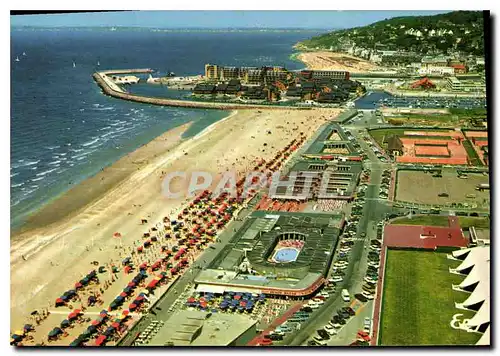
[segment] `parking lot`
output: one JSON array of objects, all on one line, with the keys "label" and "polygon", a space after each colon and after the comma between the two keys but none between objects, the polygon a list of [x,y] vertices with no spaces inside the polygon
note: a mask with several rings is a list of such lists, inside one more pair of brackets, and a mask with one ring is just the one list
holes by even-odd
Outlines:
[{"label": "parking lot", "polygon": [[[416,170],[399,170],[397,175],[396,188],[396,200],[413,203],[439,205],[454,203],[478,204],[478,206],[484,205],[489,206],[490,199],[488,190],[480,191],[476,190],[476,185],[489,183],[489,176],[478,173],[467,173],[464,178],[459,178],[455,169],[443,169],[441,178],[432,173]],[[420,193],[415,194],[416,190]]]}]

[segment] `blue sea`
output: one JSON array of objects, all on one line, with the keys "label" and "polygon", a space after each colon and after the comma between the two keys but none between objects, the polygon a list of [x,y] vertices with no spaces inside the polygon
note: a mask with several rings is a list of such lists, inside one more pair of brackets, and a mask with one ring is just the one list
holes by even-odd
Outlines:
[{"label": "blue sea", "polygon": [[301,69],[303,64],[290,59],[294,43],[320,33],[311,31],[277,32],[179,32],[138,29],[111,31],[107,29],[55,29],[11,28],[11,199],[11,228],[19,227],[28,215],[67,190],[164,132],[187,122],[195,122],[185,136],[192,136],[228,114],[222,111],[194,110],[153,106],[123,101],[103,95],[91,76],[96,69],[153,68],[160,75],[172,71],[179,75],[203,74],[205,63],[240,66],[284,65],[290,69]]}]

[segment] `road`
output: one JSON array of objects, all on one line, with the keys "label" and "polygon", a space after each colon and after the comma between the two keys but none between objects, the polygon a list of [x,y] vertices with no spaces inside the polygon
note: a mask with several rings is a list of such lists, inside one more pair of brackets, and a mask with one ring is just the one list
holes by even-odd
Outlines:
[{"label": "road", "polygon": [[[337,284],[336,291],[325,303],[322,307],[315,311],[308,320],[301,327],[299,332],[285,338],[282,344],[293,346],[306,345],[308,340],[316,334],[316,330],[325,326],[339,308],[348,305],[340,298],[340,293],[343,288],[349,289],[351,295],[360,292],[367,265],[367,259],[369,240],[376,238],[376,224],[384,219],[387,213],[393,212],[393,208],[388,204],[387,200],[378,197],[383,170],[392,168],[392,164],[381,162],[362,138],[366,133],[365,126],[377,122],[378,118],[368,110],[363,111],[364,117],[356,123],[344,127],[351,132],[360,144],[362,151],[366,152],[369,159],[363,162],[363,167],[371,169],[370,181],[365,194],[365,201],[358,225],[356,240],[349,254],[349,265],[345,272],[344,281]],[[370,301],[364,308],[363,316],[358,315],[351,319],[354,326],[361,320],[361,326],[364,316],[371,315],[372,305]],[[331,340],[332,344],[347,345],[343,341],[339,342],[335,336]],[[361,238],[361,232],[366,232],[366,238]],[[352,337],[354,338],[357,331],[357,328]],[[334,260],[338,252],[335,252]],[[346,336],[345,340],[351,336]]]}]

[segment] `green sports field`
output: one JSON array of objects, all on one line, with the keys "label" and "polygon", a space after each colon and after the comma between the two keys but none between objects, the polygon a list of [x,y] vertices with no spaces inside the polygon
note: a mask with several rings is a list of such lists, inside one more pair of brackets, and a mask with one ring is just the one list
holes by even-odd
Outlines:
[{"label": "green sports field", "polygon": [[[447,216],[437,215],[415,215],[411,218],[407,217],[403,217],[393,220],[391,224],[400,225],[415,225],[438,226],[447,227],[449,224]],[[458,218],[461,228],[464,229],[468,228],[472,226],[482,229],[490,229],[490,219],[486,217],[471,217],[459,216]]]},{"label": "green sports field", "polygon": [[473,345],[478,341],[481,335],[451,328],[450,322],[455,314],[464,314],[460,319],[472,317],[475,313],[456,309],[453,302],[462,302],[467,298],[468,294],[451,290],[451,285],[460,283],[463,277],[449,273],[448,268],[458,266],[457,261],[448,260],[444,252],[397,250],[388,249],[380,324],[380,346],[443,345]]}]

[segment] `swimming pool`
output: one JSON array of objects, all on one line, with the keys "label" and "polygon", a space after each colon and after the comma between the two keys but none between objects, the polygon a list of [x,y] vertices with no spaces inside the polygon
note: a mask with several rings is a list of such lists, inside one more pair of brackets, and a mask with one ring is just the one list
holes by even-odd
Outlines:
[{"label": "swimming pool", "polygon": [[288,248],[281,248],[275,251],[275,252],[272,258],[275,262],[281,263],[292,262],[296,260],[299,254],[300,250],[299,250],[295,248],[290,248],[286,247]]}]

